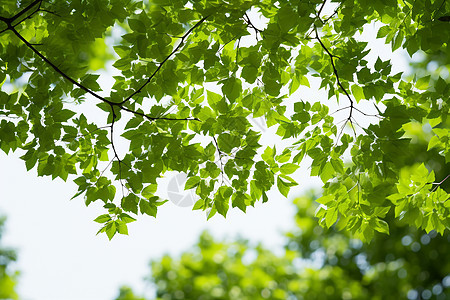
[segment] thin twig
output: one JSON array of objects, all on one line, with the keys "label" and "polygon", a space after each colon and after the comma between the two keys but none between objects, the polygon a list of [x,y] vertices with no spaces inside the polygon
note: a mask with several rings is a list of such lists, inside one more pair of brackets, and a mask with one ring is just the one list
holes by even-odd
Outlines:
[{"label": "thin twig", "polygon": [[165,63],[169,60],[171,56],[175,53],[183,46],[184,42],[184,41],[194,29],[201,25],[209,16],[209,15],[204,17],[200,20],[183,35],[180,42],[170,54],[160,63],[158,67],[148,78],[145,83],[130,95],[122,101],[118,103],[120,104],[118,105],[122,105],[131,99],[143,90],[145,86],[147,86],[154,77],[160,70]]},{"label": "thin twig", "polygon": [[318,34],[317,29],[315,26],[315,31],[316,35],[315,40],[316,38],[319,42],[321,46],[328,55],[330,58],[331,65],[337,81],[338,86],[339,86],[347,97],[350,103],[350,109],[353,110],[354,102],[351,98],[351,97],[347,91],[343,86],[340,80],[340,78],[336,67],[334,61],[334,56],[323,43]]},{"label": "thin twig", "polygon": [[[109,100],[101,96],[90,89],[81,84],[71,77],[64,72],[50,60],[45,56],[41,52],[35,48],[33,44],[29,42],[17,31],[12,23],[15,20],[21,15],[28,11],[38,3],[39,3],[43,0],[36,0],[26,8],[13,17],[11,18],[0,17],[0,21],[3,21],[7,26],[6,30],[10,30],[29,48],[38,56],[45,62],[49,65],[59,74],[64,78],[74,85],[81,89],[90,94],[101,101],[106,103],[112,106],[116,106],[121,109],[136,115],[139,115],[146,118],[151,121],[156,120],[170,120],[177,121],[186,120],[184,121],[192,120],[201,121],[196,118],[181,118],[159,117],[152,117],[125,107],[123,105],[124,101],[118,103]],[[183,38],[186,38],[187,36],[194,28],[199,26],[207,17],[205,17],[201,20],[184,35]],[[180,48],[182,43],[175,49],[165,60],[166,62],[170,56]],[[157,71],[156,70],[149,79],[151,79],[155,75]],[[39,10],[40,5],[37,9]],[[141,89],[144,87],[142,85]]]},{"label": "thin twig", "polygon": [[255,26],[254,25],[251,21],[247,13],[244,13],[244,17],[243,18],[245,22],[246,22],[248,27],[252,28],[255,32],[255,36],[257,41],[259,41],[258,37],[258,33],[261,34],[261,30],[259,29]]},{"label": "thin twig", "polygon": [[449,174],[440,182],[436,183],[433,183],[431,184],[436,185],[432,190],[431,192],[435,192],[433,191],[437,190],[437,188],[449,178],[450,178],[450,174]]},{"label": "thin twig", "polygon": [[109,100],[108,100],[89,89],[75,80],[69,76],[53,63],[39,51],[19,33],[9,22],[7,25],[12,32],[26,45],[37,55],[49,65],[58,73],[67,80],[76,86],[95,97],[103,102],[107,103],[110,105],[117,105],[117,104]]},{"label": "thin twig", "polygon": [[141,116],[149,120],[150,121],[160,120],[177,121],[200,121],[200,119],[194,117],[182,118],[161,117],[153,117],[145,114],[138,111],[135,111],[126,107],[123,106],[116,103],[113,103],[113,106],[114,105],[125,111]]},{"label": "thin twig", "polygon": [[383,117],[378,114],[368,114],[362,111],[356,107],[353,108],[353,109],[361,114],[365,116],[372,117],[376,117],[380,119],[383,119]]},{"label": "thin twig", "polygon": [[320,20],[323,22],[320,18],[320,15],[326,3],[326,0],[324,0],[320,8],[319,9],[318,13],[317,11],[317,16],[319,19]]},{"label": "thin twig", "polygon": [[333,17],[338,13],[338,9],[337,7],[333,14],[328,17],[324,20],[322,21],[325,23],[326,23]]}]

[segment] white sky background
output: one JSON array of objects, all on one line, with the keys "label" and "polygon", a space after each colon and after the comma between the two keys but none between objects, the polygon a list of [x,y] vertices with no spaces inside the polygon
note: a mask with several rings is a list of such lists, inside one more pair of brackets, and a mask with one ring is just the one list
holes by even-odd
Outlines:
[{"label": "white sky background", "polygon": [[[24,300],[112,300],[117,294],[120,285],[131,285],[137,293],[145,293],[152,296],[152,289],[141,280],[150,273],[148,263],[150,259],[156,259],[165,253],[178,254],[189,249],[196,243],[201,232],[207,228],[218,239],[240,235],[254,242],[262,242],[265,246],[280,252],[284,241],[281,233],[293,228],[294,208],[291,203],[293,198],[312,187],[320,185],[320,180],[309,178],[308,162],[303,162],[301,167],[295,174],[294,178],[301,185],[291,190],[290,196],[288,200],[275,191],[271,191],[268,204],[257,203],[256,208],[249,207],[246,214],[237,209],[230,209],[226,220],[218,214],[207,222],[204,212],[193,211],[189,208],[178,207],[170,202],[160,207],[156,219],[146,216],[140,216],[137,222],[129,224],[129,237],[118,234],[109,242],[105,234],[95,235],[100,226],[92,220],[104,212],[100,203],[95,203],[86,208],[83,199],[79,198],[69,201],[76,191],[77,187],[70,179],[66,183],[59,179],[53,181],[48,177],[37,177],[36,170],[27,172],[23,161],[19,159],[21,153],[15,153],[7,156],[1,151],[0,156],[0,213],[7,216],[6,231],[2,242],[3,246],[12,246],[18,250],[19,258],[16,267],[21,273],[18,292]],[[393,54],[383,40],[374,40],[377,30],[372,26],[367,26],[367,33],[363,35],[370,38],[369,48],[377,50],[369,54],[369,62],[374,62],[379,55],[383,60],[392,58],[393,72],[406,71],[408,67],[405,54],[398,50]],[[327,100],[326,91],[318,91],[319,83],[311,81],[311,89],[302,88],[298,95],[305,101]],[[262,144],[273,146],[273,135],[269,134],[262,139]],[[357,121],[365,122],[363,116],[356,116]],[[370,113],[373,107],[363,110]],[[339,121],[339,114],[334,117]]]}]

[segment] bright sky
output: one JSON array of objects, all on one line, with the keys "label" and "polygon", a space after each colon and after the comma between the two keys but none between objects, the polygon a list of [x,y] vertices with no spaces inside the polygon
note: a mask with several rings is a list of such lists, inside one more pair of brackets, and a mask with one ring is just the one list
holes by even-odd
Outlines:
[{"label": "bright sky", "polygon": [[[318,179],[310,179],[307,162],[294,174],[301,187],[292,190],[288,200],[275,191],[270,194],[269,202],[265,204],[258,203],[255,208],[249,208],[246,215],[237,209],[232,209],[225,220],[220,214],[207,221],[203,212],[193,212],[190,208],[179,207],[169,202],[159,208],[157,219],[141,216],[138,221],[129,225],[129,236],[117,235],[110,242],[104,234],[95,236],[100,226],[92,220],[105,211],[96,203],[86,208],[82,198],[70,199],[75,193],[77,188],[75,184],[69,181],[65,183],[58,179],[52,182],[49,178],[38,178],[35,169],[27,173],[24,163],[19,159],[20,153],[7,156],[0,152],[0,214],[4,214],[8,217],[5,235],[2,244],[14,247],[18,250],[19,258],[16,268],[21,271],[19,293],[23,300],[112,300],[117,294],[120,285],[130,285],[139,293],[145,293],[152,296],[152,288],[144,285],[143,277],[149,275],[148,263],[150,259],[156,259],[165,253],[178,254],[190,248],[197,240],[200,233],[207,228],[218,239],[240,235],[254,242],[261,242],[272,249],[280,251],[284,241],[281,233],[293,228],[293,219],[294,209],[291,203],[291,199],[312,186],[320,184]],[[302,90],[301,99],[308,101],[314,101],[326,99],[324,92],[317,92],[318,86],[312,81],[312,88]],[[382,41],[372,41],[369,47],[377,49],[376,54],[385,60],[393,56]],[[394,73],[408,69],[402,54],[397,51],[394,56]],[[366,36],[376,36],[376,30],[369,28]],[[270,135],[264,139],[268,146],[273,144]],[[167,192],[167,185],[163,185],[161,189],[163,194]]]}]

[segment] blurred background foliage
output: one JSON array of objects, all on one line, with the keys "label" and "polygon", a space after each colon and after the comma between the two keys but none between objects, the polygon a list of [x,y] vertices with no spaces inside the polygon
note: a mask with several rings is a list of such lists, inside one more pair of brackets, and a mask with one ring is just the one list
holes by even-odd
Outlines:
[{"label": "blurred background foliage", "polygon": [[7,248],[2,245],[2,235],[4,228],[5,221],[5,217],[0,217],[0,299],[19,299],[15,290],[17,282],[18,272],[12,270],[11,267],[12,263],[16,260],[16,253],[13,249]]},{"label": "blurred background foliage", "polygon": [[[230,243],[217,241],[205,231],[193,249],[184,253],[178,258],[167,256],[151,262],[151,276],[147,279],[156,288],[156,299],[406,299],[450,299],[450,239],[448,235],[440,236],[433,231],[428,234],[420,230],[396,222],[389,236],[377,234],[369,245],[353,238],[346,232],[323,228],[313,219],[315,206],[313,194],[295,199],[297,228],[286,234],[287,240],[283,254],[277,255],[259,245],[253,246],[241,239]],[[123,287],[117,300],[144,300],[134,295],[130,288]]]},{"label": "blurred background foliage", "polygon": [[428,54],[424,52],[418,52],[411,63],[411,65],[413,72],[410,76],[416,75],[418,77],[430,75],[432,80],[436,80],[439,76],[444,79],[448,82],[450,81],[450,59],[449,54],[441,50]]}]

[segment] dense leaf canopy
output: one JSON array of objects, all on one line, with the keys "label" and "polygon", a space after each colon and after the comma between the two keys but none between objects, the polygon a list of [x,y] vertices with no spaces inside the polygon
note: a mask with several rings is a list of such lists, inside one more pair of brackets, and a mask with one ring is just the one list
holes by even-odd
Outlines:
[{"label": "dense leaf canopy", "polygon": [[[311,160],[310,173],[323,181],[324,191],[317,214],[322,225],[329,227],[338,221],[339,228],[350,230],[362,239],[372,239],[374,231],[389,233],[386,215],[391,209],[397,218],[415,227],[441,232],[450,227],[448,194],[440,187],[449,176],[436,178],[433,165],[420,160],[412,166],[407,160],[413,150],[405,129],[419,123],[433,131],[427,147],[449,161],[448,96],[450,92],[448,74],[407,78],[391,72],[391,60],[367,60],[369,54],[377,56],[377,49],[370,49],[360,36],[370,23],[377,27],[377,37],[390,44],[392,50],[405,49],[411,55],[420,52],[448,57],[450,29],[450,2],[443,0],[404,0],[288,1],[262,0],[208,1],[204,0],[136,1],[125,0],[61,1],[48,0],[18,1],[7,0],[0,3],[0,148],[7,153],[21,148],[27,169],[37,168],[38,175],[66,180],[72,176],[87,204],[100,200],[107,211],[96,219],[110,239],[117,233],[127,234],[127,225],[138,213],[156,216],[157,208],[165,202],[157,196],[158,179],[167,171],[185,172],[188,177],[186,188],[193,188],[199,198],[193,209],[205,210],[210,218],[217,213],[225,216],[230,206],[244,210],[258,201],[268,201],[267,192],[274,186],[285,196],[296,183],[292,174],[308,156]],[[102,84],[95,72],[110,58],[108,38],[114,42],[114,66],[118,72],[110,89]],[[328,94],[328,99],[302,100],[298,91],[317,79]],[[264,146],[260,139],[264,133],[251,120],[262,117],[283,142]],[[82,111],[87,103],[95,103],[99,113]],[[117,145],[122,140],[128,141],[128,151],[121,151]],[[116,32],[124,33],[120,38],[113,38]]]}]

